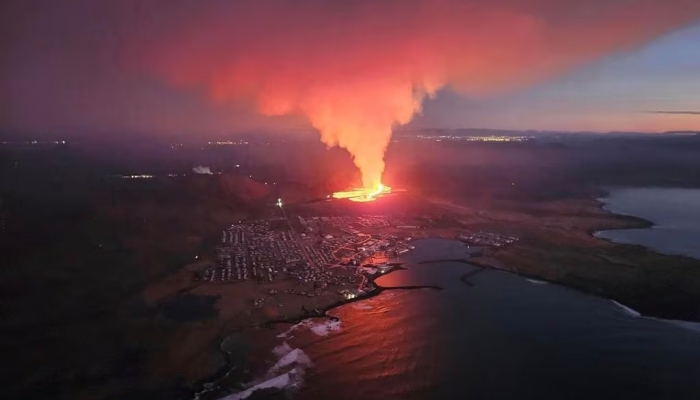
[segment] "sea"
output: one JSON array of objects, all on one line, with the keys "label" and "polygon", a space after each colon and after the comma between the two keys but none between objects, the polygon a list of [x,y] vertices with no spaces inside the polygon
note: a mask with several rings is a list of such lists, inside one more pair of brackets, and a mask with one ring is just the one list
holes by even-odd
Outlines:
[{"label": "sea", "polygon": [[641,245],[662,253],[674,255],[682,255],[700,259],[700,189],[666,188],[613,188],[609,189],[609,197],[602,199],[605,209],[616,214],[628,215],[646,219],[654,224],[652,228],[637,229],[609,230],[597,232],[595,236],[620,243]]},{"label": "sea", "polygon": [[[304,400],[467,399],[616,399],[700,399],[700,324],[647,318],[621,304],[554,284],[528,279],[506,272],[479,268],[464,262],[442,261],[464,251],[463,243],[442,239],[424,239],[414,242],[416,249],[404,259],[406,268],[377,279],[381,286],[436,285],[443,289],[386,290],[374,297],[342,306],[330,311],[337,319],[306,320],[296,325],[280,327],[275,346],[268,357],[275,363],[263,384],[286,388],[291,398]],[[243,393],[227,399],[244,398],[250,394]]]}]

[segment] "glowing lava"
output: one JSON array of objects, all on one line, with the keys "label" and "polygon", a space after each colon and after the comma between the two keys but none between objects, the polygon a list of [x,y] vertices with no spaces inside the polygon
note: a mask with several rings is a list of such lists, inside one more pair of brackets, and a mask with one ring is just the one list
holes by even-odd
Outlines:
[{"label": "glowing lava", "polygon": [[377,198],[387,194],[391,193],[391,188],[380,183],[373,189],[361,188],[357,188],[347,191],[342,191],[333,193],[333,198],[340,199],[348,199],[352,201],[359,202],[367,202],[376,200]]}]

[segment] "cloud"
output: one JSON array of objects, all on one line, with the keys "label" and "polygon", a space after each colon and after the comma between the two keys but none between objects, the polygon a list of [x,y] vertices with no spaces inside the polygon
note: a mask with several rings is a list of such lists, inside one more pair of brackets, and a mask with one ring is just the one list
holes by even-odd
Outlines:
[{"label": "cloud", "polygon": [[679,115],[700,115],[700,111],[673,111],[661,110],[657,110],[655,111],[648,111],[645,113],[656,114]]},{"label": "cloud", "polygon": [[[170,129],[205,122],[214,108],[220,113],[232,108],[231,126],[241,121],[240,105],[267,116],[293,116],[305,119],[319,131],[324,144],[346,148],[362,172],[365,187],[378,184],[384,167],[383,156],[394,126],[408,123],[421,109],[424,99],[447,87],[468,96],[484,96],[548,80],[590,61],[618,51],[626,51],[700,19],[700,1],[694,0],[315,0],[217,0],[205,1],[167,0],[105,2],[77,0],[51,1],[16,1],[0,22],[13,34],[8,68],[2,71],[13,99],[11,115],[32,123],[38,113],[52,125],[72,125],[76,119],[91,125],[108,124],[157,125]],[[193,101],[182,93],[211,102]]]},{"label": "cloud", "polygon": [[[138,40],[132,43],[134,67],[155,74],[175,86],[205,91],[216,102],[249,101],[264,115],[302,115],[318,130],[324,144],[346,148],[362,173],[363,186],[368,189],[377,188],[384,169],[383,157],[394,126],[408,123],[421,109],[423,100],[445,86],[469,96],[480,96],[520,87],[551,78],[581,64],[612,52],[631,48],[698,18],[700,5],[693,1],[623,0],[511,0],[467,1],[448,0],[312,1],[255,0],[217,3],[209,8],[186,8],[165,18],[154,17],[144,29],[150,36],[137,35]],[[147,14],[158,15],[155,9]]]}]

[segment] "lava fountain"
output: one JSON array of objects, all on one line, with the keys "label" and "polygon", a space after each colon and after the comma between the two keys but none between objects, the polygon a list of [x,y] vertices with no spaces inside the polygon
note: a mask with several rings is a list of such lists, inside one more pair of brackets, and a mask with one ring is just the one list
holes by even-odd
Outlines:
[{"label": "lava fountain", "polygon": [[391,193],[391,187],[378,183],[374,189],[356,188],[346,191],[341,191],[333,193],[333,198],[340,199],[346,199],[357,202],[366,202],[373,201],[382,196]]}]

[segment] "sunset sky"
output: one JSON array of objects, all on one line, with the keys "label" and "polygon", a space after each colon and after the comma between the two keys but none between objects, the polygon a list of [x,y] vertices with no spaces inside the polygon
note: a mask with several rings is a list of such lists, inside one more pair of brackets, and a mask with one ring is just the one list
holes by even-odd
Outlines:
[{"label": "sunset sky", "polygon": [[325,142],[348,147],[345,130],[368,126],[379,131],[410,121],[408,128],[481,128],[616,131],[700,130],[700,2],[693,0],[599,0],[393,1],[299,1],[271,0],[227,2],[145,1],[102,2],[81,0],[53,1],[27,0],[2,5],[3,61],[0,70],[1,109],[0,130],[33,134],[72,132],[131,132],[221,134],[254,131],[287,131],[319,129]]},{"label": "sunset sky", "polygon": [[447,91],[426,104],[424,115],[417,118],[412,125],[423,127],[435,126],[458,127],[468,126],[515,129],[574,130],[591,130],[595,131],[624,130],[649,132],[669,130],[700,130],[700,38],[700,23],[659,38],[637,49],[615,53],[590,63],[557,79],[506,95],[487,99],[468,99]]}]

